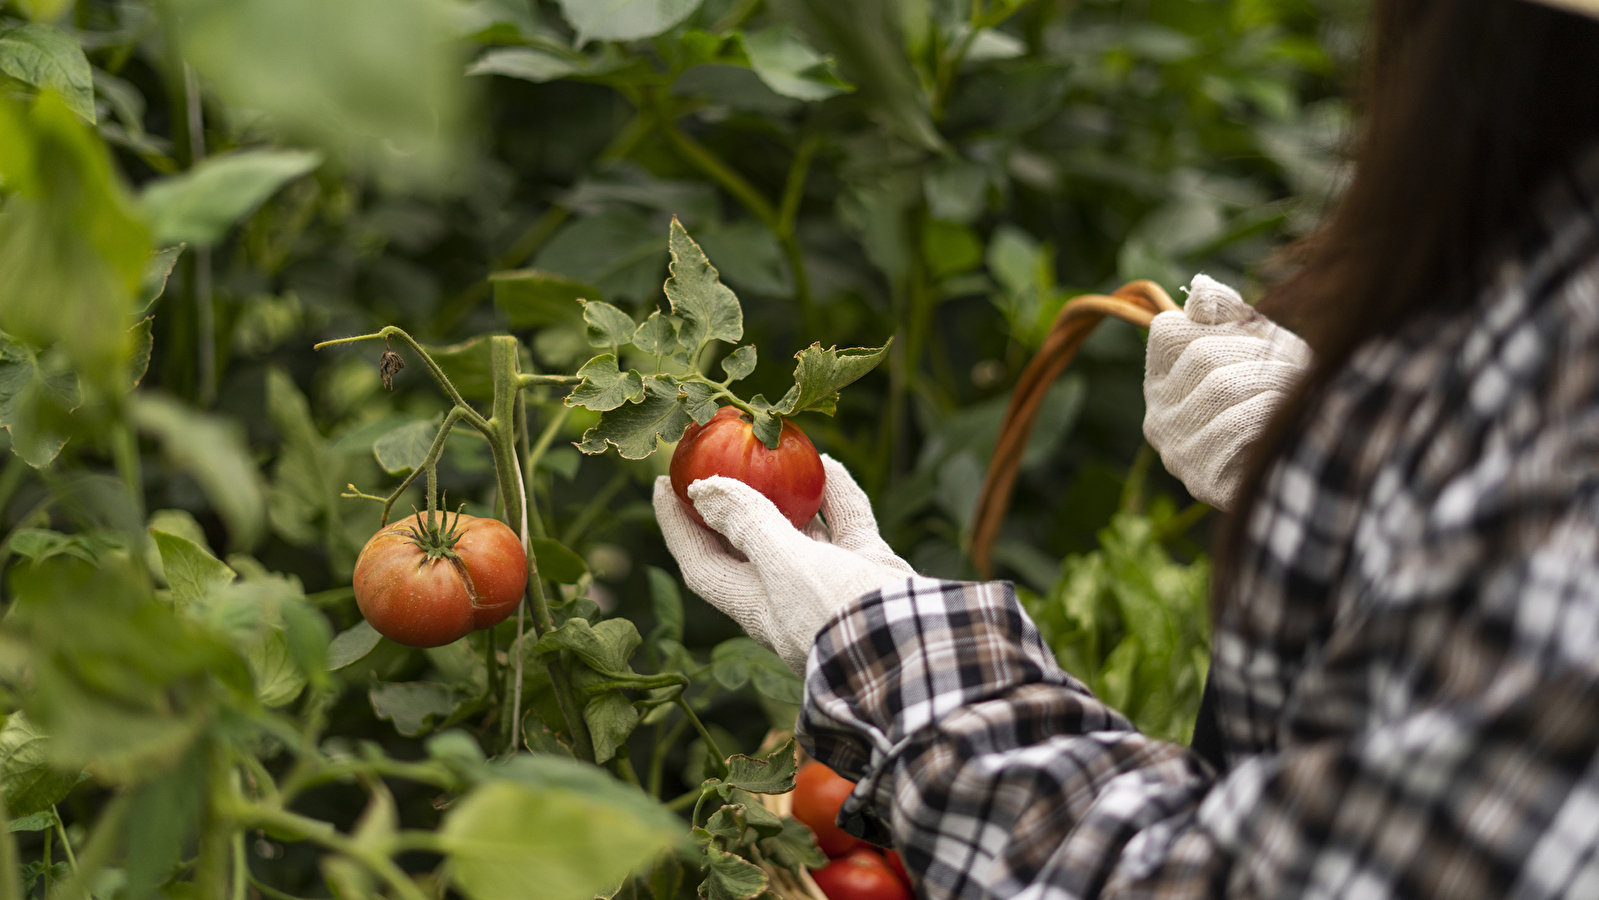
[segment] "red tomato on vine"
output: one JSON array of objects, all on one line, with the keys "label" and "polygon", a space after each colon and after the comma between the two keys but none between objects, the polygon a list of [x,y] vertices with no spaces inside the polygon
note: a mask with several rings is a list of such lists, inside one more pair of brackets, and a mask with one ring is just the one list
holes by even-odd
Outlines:
[{"label": "red tomato on vine", "polygon": [[826,866],[811,872],[813,879],[830,900],[912,900],[912,893],[879,852],[867,846],[861,846],[842,857],[833,860]]},{"label": "red tomato on vine", "polygon": [[527,559],[520,540],[509,527],[495,519],[443,514],[430,530],[424,514],[419,513],[381,529],[363,547],[352,578],[357,603],[363,616],[380,634],[406,646],[425,648],[449,644],[470,632],[499,624],[516,610],[527,582]]},{"label": "red tomato on vine", "polygon": [[841,806],[856,784],[839,776],[822,763],[813,760],[804,764],[797,774],[793,798],[793,816],[812,830],[821,849],[830,857],[839,857],[864,844],[859,839],[845,832],[836,825],[836,819]]},{"label": "red tomato on vine", "polygon": [[687,489],[694,481],[715,475],[730,477],[746,483],[768,498],[796,528],[802,528],[814,518],[820,508],[826,475],[818,453],[803,432],[789,420],[783,419],[778,447],[770,451],[754,433],[752,423],[736,407],[722,407],[705,425],[689,424],[677,446],[670,464],[670,477],[674,491],[698,523],[705,524],[688,497]]}]

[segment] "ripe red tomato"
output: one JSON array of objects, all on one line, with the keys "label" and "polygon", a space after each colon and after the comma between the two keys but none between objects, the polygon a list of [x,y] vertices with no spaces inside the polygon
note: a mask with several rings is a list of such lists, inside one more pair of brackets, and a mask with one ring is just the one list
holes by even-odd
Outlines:
[{"label": "ripe red tomato", "polygon": [[727,476],[746,483],[768,498],[797,529],[805,526],[816,516],[821,503],[825,474],[818,452],[799,428],[784,418],[777,450],[769,450],[754,434],[751,422],[735,407],[723,407],[705,425],[689,424],[677,446],[669,467],[672,488],[697,522],[705,524],[688,497],[687,488],[696,480],[716,475]]},{"label": "ripe red tomato", "polygon": [[826,866],[811,872],[812,877],[830,900],[912,900],[913,894],[889,866],[877,851],[864,846],[851,851],[848,855],[833,860]]},{"label": "ripe red tomato", "polygon": [[855,783],[839,776],[822,763],[812,760],[803,765],[796,776],[796,785],[793,796],[793,817],[809,827],[816,836],[819,847],[830,857],[839,857],[859,846],[864,846],[862,841],[840,829],[836,824],[837,815],[842,804],[855,787]]},{"label": "ripe red tomato", "polygon": [[352,584],[361,613],[378,633],[407,646],[426,648],[449,644],[470,632],[498,624],[515,611],[527,582],[527,559],[520,540],[510,528],[498,520],[464,515],[440,516],[441,521],[430,534],[423,513],[386,526],[368,541],[357,560]]}]

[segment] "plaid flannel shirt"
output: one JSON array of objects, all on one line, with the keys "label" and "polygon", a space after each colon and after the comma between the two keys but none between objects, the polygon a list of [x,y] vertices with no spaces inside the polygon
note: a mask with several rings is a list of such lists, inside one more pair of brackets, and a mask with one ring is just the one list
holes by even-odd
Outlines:
[{"label": "plaid flannel shirt", "polygon": [[1226,768],[1218,773],[1187,748],[1145,737],[1060,668],[1007,586],[913,578],[855,601],[822,631],[810,659],[799,732],[808,751],[859,784],[839,817],[848,831],[899,849],[927,898],[1237,898],[1599,898],[1599,189],[1599,156],[1543,196],[1540,234],[1466,312],[1429,314],[1360,348],[1330,386],[1303,437],[1275,464],[1251,520],[1236,593],[1215,625],[1210,686]]}]

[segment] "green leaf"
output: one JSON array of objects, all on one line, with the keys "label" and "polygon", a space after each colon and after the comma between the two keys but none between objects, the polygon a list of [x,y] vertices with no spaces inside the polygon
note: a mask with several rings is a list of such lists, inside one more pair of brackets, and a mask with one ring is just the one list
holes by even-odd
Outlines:
[{"label": "green leaf", "polygon": [[337,635],[327,648],[327,669],[338,670],[357,662],[368,655],[379,643],[383,637],[368,623],[363,619],[356,625]]},{"label": "green leaf", "polygon": [[695,423],[703,425],[713,417],[720,408],[717,402],[713,388],[700,382],[682,382],[680,386],[683,402],[688,413]]},{"label": "green leaf", "polygon": [[627,403],[637,403],[643,396],[645,389],[644,378],[635,370],[621,373],[615,355],[608,353],[593,358],[576,372],[585,380],[564,399],[567,407],[580,407],[600,412],[617,409]]},{"label": "green leaf", "polygon": [[749,900],[767,889],[768,883],[767,876],[760,868],[734,854],[725,852],[713,846],[706,846],[705,851],[705,877],[700,886],[698,893],[703,900]]},{"label": "green leaf", "polygon": [[321,541],[335,570],[346,575],[352,570],[362,535],[354,540],[344,529],[339,495],[347,482],[344,476],[345,461],[331,453],[312,416],[309,403],[287,372],[275,365],[267,371],[267,415],[282,440],[273,468],[267,515],[275,532],[283,539],[300,547]]},{"label": "green leaf", "polygon": [[290,651],[286,637],[282,631],[274,629],[246,650],[245,656],[255,682],[257,697],[268,707],[282,706],[297,698],[307,684],[307,676],[297,664]]},{"label": "green leaf", "polygon": [[776,654],[747,637],[737,637],[723,642],[713,649],[711,660],[711,675],[727,690],[736,690],[751,682],[761,694],[784,703],[797,704],[801,701],[803,683]]},{"label": "green leaf", "polygon": [[743,808],[735,805],[725,805],[712,814],[703,827],[706,832],[727,842],[734,845],[742,842],[744,826],[741,815]]},{"label": "green leaf", "polygon": [[671,276],[666,282],[664,288],[674,314],[683,321],[678,330],[679,340],[693,354],[709,340],[720,340],[735,344],[743,335],[742,310],[734,293],[721,283],[717,270],[711,264],[674,215],[669,238]]},{"label": "green leaf", "polygon": [[9,715],[0,731],[0,792],[4,797],[8,814],[21,818],[38,813],[50,814],[51,807],[62,800],[79,780],[79,773],[59,770],[52,765],[48,746],[50,738],[38,729],[23,711]]},{"label": "green leaf", "polygon": [[827,864],[828,858],[818,845],[811,829],[795,819],[782,819],[782,829],[780,833],[759,842],[759,848],[773,863],[787,869],[797,876],[801,870],[817,868]]},{"label": "green leaf", "polygon": [[557,274],[536,269],[523,269],[492,273],[489,278],[493,291],[495,304],[505,313],[512,328],[541,328],[553,325],[579,323],[583,318],[576,300],[603,300],[603,294],[598,288]]},{"label": "green leaf", "polygon": [[647,566],[646,571],[650,587],[653,610],[657,623],[651,634],[651,642],[662,640],[681,641],[683,636],[684,614],[682,602],[676,579],[664,570],[654,566]]},{"label": "green leaf", "polygon": [[134,337],[133,351],[129,361],[129,374],[127,386],[129,391],[138,386],[147,372],[153,349],[153,330],[154,316],[149,316],[136,323],[131,330]]},{"label": "green leaf", "polygon": [[641,402],[627,404],[603,413],[600,422],[586,431],[578,448],[589,455],[603,453],[608,445],[614,445],[624,459],[644,459],[656,451],[659,440],[676,441],[693,420],[686,408],[675,380],[668,376],[652,376],[644,379],[644,396]]},{"label": "green leaf", "polygon": [[641,74],[648,72],[647,66],[641,66],[642,60],[620,54],[598,58],[559,55],[538,48],[522,47],[492,48],[465,70],[468,76],[496,74],[538,83],[562,79],[610,81],[607,77],[629,69],[639,68]]},{"label": "green leaf", "polygon": [[881,348],[854,348],[840,351],[835,348],[823,350],[818,342],[795,354],[799,361],[794,373],[795,387],[777,404],[776,411],[785,416],[807,411],[819,411],[831,416],[835,410],[838,391],[870,372],[885,358],[892,340]]},{"label": "green leaf", "polygon": [[[493,375],[489,336],[483,335],[447,347],[425,346],[428,352],[464,398],[490,400],[493,396]],[[525,347],[519,347],[520,372],[534,371],[531,358]],[[420,360],[412,360],[417,366],[421,370]]]},{"label": "green leaf", "polygon": [[47,88],[60,94],[73,112],[91,124],[96,122],[92,69],[79,43],[67,34],[47,24],[31,23],[0,33],[0,72],[41,89]]},{"label": "green leaf", "polygon": [[389,432],[374,442],[373,453],[380,466],[390,474],[401,474],[419,468],[425,461],[440,427],[440,423],[436,421],[414,421]]},{"label": "green leaf", "polygon": [[[451,806],[438,833],[448,860],[452,881],[470,900],[503,900],[515,897],[536,897],[542,900],[589,900],[678,841],[679,832],[670,816],[642,815],[635,807],[645,801],[616,802],[613,790],[591,791],[578,787],[544,786],[509,780],[492,780],[478,787]],[[562,763],[586,768],[612,780],[597,768],[552,756],[523,757],[517,763]]]},{"label": "green leaf", "polygon": [[779,25],[744,34],[743,42],[751,67],[766,85],[781,95],[807,101],[815,101],[853,90],[854,86],[839,77],[832,57],[818,54],[786,25]]},{"label": "green leaf", "polygon": [[168,0],[161,9],[177,54],[205,77],[205,86],[231,107],[263,113],[278,131],[310,139],[353,166],[379,172],[389,183],[444,184],[457,175],[461,137],[471,131],[462,124],[464,108],[459,45],[446,37],[448,9],[430,0]]},{"label": "green leaf", "polygon": [[587,295],[586,299],[619,302],[625,299],[644,301],[659,292],[667,244],[654,220],[632,206],[612,206],[598,213],[569,222],[540,250],[532,263],[536,269],[555,273],[597,287],[604,295]]},{"label": "green leaf", "polygon": [[701,0],[595,0],[559,0],[564,17],[577,31],[575,43],[579,47],[591,40],[608,41],[631,41],[655,36],[680,23],[700,7]]},{"label": "green leaf", "polygon": [[610,304],[596,300],[582,300],[583,316],[586,327],[586,336],[590,346],[600,349],[607,349],[612,353],[619,353],[620,346],[629,343],[638,326],[628,314]]},{"label": "green leaf", "polygon": [[730,381],[737,381],[743,379],[753,372],[757,364],[757,354],[755,346],[751,344],[740,347],[721,361],[721,367]]},{"label": "green leaf", "polygon": [[88,531],[69,535],[42,529],[23,528],[16,531],[11,538],[10,550],[18,555],[36,561],[41,561],[59,555],[66,554],[91,563],[96,563],[109,553],[127,551],[126,543],[119,534]]},{"label": "green leaf", "polygon": [[579,555],[553,539],[539,538],[530,538],[540,577],[561,584],[578,584],[589,571],[587,564]]},{"label": "green leaf", "polygon": [[125,388],[135,295],[150,253],[148,236],[112,165],[105,143],[52,92],[43,92],[25,112],[8,95],[0,98],[0,179],[10,194],[0,212],[0,319],[8,333],[36,348],[59,346],[83,378],[109,393]]},{"label": "green leaf", "polygon": [[181,605],[195,602],[232,583],[237,577],[234,571],[204,548],[185,537],[154,530],[152,535],[159,550],[166,579],[173,593],[174,600]]},{"label": "green leaf", "polygon": [[584,710],[584,719],[589,728],[594,748],[595,762],[603,764],[614,756],[618,747],[624,744],[638,723],[639,717],[638,712],[629,699],[619,691],[610,691],[599,695],[590,700]]},{"label": "green leaf", "polygon": [[678,352],[682,349],[677,337],[676,327],[672,320],[656,310],[636,329],[631,341],[637,348],[646,353],[665,356]]},{"label": "green leaf", "polygon": [[189,242],[199,246],[208,246],[221,240],[232,226],[252,211],[285,184],[311,171],[321,164],[322,156],[316,152],[249,150],[209,158],[184,173],[155,180],[145,187],[142,197],[156,240],[163,243]]},{"label": "green leaf", "polygon": [[628,661],[641,642],[636,626],[628,619],[607,619],[594,626],[582,618],[572,618],[563,623],[560,627],[544,634],[534,646],[534,651],[540,653],[569,650],[596,672],[611,675],[632,674]]},{"label": "green leaf", "polygon": [[782,426],[782,418],[774,412],[772,405],[765,399],[764,395],[757,394],[749,400],[749,405],[755,411],[751,417],[751,427],[754,434],[770,450],[776,450],[780,441]]},{"label": "green leaf", "polygon": [[53,828],[57,817],[52,809],[13,819],[6,823],[6,831],[11,833],[20,832],[41,831]]},{"label": "green leaf", "polygon": [[183,860],[183,852],[195,829],[207,800],[207,757],[203,751],[191,750],[174,768],[131,792],[127,821],[138,824],[127,830],[126,869],[127,887],[116,896],[135,900],[161,896],[157,886],[169,880],[174,869]]},{"label": "green leaf", "polygon": [[400,683],[379,683],[368,692],[370,701],[376,718],[391,720],[397,732],[406,737],[417,737],[428,732],[452,713],[460,699],[454,690],[445,685],[426,682],[404,682]]},{"label": "green leaf", "polygon": [[191,410],[173,398],[149,392],[133,395],[132,418],[141,430],[157,438],[168,462],[194,477],[227,524],[232,545],[239,547],[252,547],[259,538],[265,511],[262,489],[254,462],[235,423]]},{"label": "green leaf", "polygon": [[660,854],[650,872],[649,884],[653,900],[675,900],[683,879],[683,866],[676,853],[670,850]]},{"label": "green leaf", "polygon": [[12,451],[35,468],[43,468],[54,460],[68,440],[64,433],[70,430],[69,414],[83,401],[79,381],[63,354],[52,350],[37,355],[26,345],[0,337],[0,423],[10,432]]},{"label": "green leaf", "polygon": [[723,783],[736,788],[754,793],[775,794],[786,793],[794,788],[797,761],[792,738],[763,759],[737,753],[727,760],[730,771]]}]

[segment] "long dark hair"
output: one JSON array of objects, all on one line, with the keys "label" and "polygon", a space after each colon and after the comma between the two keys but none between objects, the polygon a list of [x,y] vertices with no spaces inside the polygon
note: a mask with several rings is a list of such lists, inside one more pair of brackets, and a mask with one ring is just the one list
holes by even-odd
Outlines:
[{"label": "long dark hair", "polygon": [[1299,332],[1317,351],[1315,366],[1254,449],[1255,458],[1229,520],[1218,530],[1216,602],[1224,604],[1237,573],[1245,529],[1269,467],[1295,443],[1327,385],[1363,341],[1393,331],[1422,312],[1466,308],[1484,288],[1497,265],[1534,235],[1533,200],[1544,183],[1599,141],[1599,22],[1523,0],[1374,0],[1370,25],[1354,179],[1323,226],[1289,253],[1299,270],[1262,299],[1259,309]]}]

